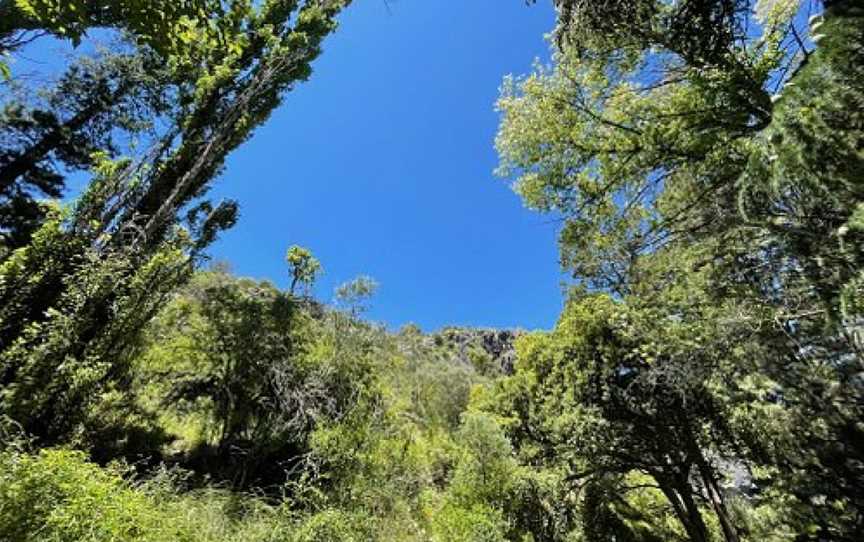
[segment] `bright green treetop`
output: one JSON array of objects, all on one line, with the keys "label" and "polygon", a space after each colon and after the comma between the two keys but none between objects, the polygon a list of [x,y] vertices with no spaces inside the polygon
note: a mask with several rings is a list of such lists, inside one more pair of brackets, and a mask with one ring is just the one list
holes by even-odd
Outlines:
[{"label": "bright green treetop", "polygon": [[308,289],[312,286],[317,278],[324,271],[319,261],[312,255],[311,251],[298,245],[293,245],[288,249],[285,259],[288,266],[291,277],[290,292],[293,294],[297,286],[302,286]]}]

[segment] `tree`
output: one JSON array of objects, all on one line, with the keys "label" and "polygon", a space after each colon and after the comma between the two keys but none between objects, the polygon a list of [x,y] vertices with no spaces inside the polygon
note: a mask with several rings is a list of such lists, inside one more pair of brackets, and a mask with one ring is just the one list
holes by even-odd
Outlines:
[{"label": "tree", "polygon": [[362,275],[352,280],[344,283],[336,288],[334,297],[337,304],[348,309],[351,317],[356,319],[364,312],[368,309],[368,302],[374,295],[378,288],[378,283],[370,277]]},{"label": "tree", "polygon": [[186,451],[188,465],[198,471],[226,481],[238,488],[256,487],[271,491],[287,481],[301,483],[303,477],[319,474],[310,459],[314,434],[325,428],[355,429],[351,423],[368,424],[370,419],[353,419],[352,410],[363,410],[375,400],[370,352],[382,350],[386,341],[382,334],[370,332],[360,321],[347,326],[340,320],[339,336],[335,338],[332,327],[337,325],[336,315],[308,299],[300,299],[265,282],[235,278],[221,271],[198,272],[149,325],[145,333],[145,349],[135,361],[136,383],[131,393],[147,399],[151,409],[168,410],[186,430],[177,435],[176,447]]},{"label": "tree", "polygon": [[627,494],[625,479],[636,474],[647,475],[682,525],[689,540],[704,541],[712,539],[701,502],[707,503],[720,525],[725,540],[736,541],[741,537],[728,503],[716,460],[734,452],[738,443],[729,426],[725,403],[713,390],[714,385],[732,378],[723,372],[733,366],[740,372],[741,345],[751,344],[749,326],[742,323],[735,332],[715,326],[717,321],[695,306],[629,306],[600,295],[573,297],[552,334],[531,336],[519,341],[519,363],[514,381],[504,383],[502,415],[511,420],[511,435],[530,463],[560,465],[569,471],[565,480],[579,488],[600,487],[617,478],[617,491]]},{"label": "tree", "polygon": [[313,285],[319,275],[323,272],[321,264],[312,254],[309,250],[294,244],[288,250],[286,254],[286,263],[288,264],[291,280],[289,291],[293,294],[297,286],[300,285],[307,289]]},{"label": "tree", "polygon": [[[855,310],[861,270],[856,212],[860,204],[860,105],[864,91],[860,85],[862,17],[851,1],[827,2],[825,12],[812,18],[815,49],[805,44],[807,30],[799,23],[809,8],[796,1],[698,0],[671,3],[558,1],[562,39],[554,70],[541,69],[521,82],[508,81],[499,106],[503,116],[497,142],[501,158],[501,173],[516,180],[516,188],[531,208],[561,213],[566,221],[560,238],[564,262],[579,277],[601,288],[625,290],[636,258],[667,244],[714,239],[720,257],[732,263],[726,273],[761,277],[763,291],[778,280],[803,295],[815,294],[828,320],[838,321],[844,311]],[[776,270],[801,268],[781,278]]]},{"label": "tree", "polygon": [[771,265],[768,272],[742,263],[743,271],[766,282],[779,279],[790,297],[794,296],[809,306],[799,308],[801,312],[824,310],[825,318],[835,325],[857,318],[861,310],[864,258],[861,220],[864,203],[864,157],[861,153],[864,131],[861,106],[864,102],[864,51],[856,45],[864,38],[864,14],[850,2],[826,2],[826,11],[815,22],[818,44],[805,63],[775,96],[776,103],[771,124],[754,140],[748,166],[739,183],[742,220],[761,227],[750,239],[771,251]]},{"label": "tree", "polygon": [[148,347],[139,362],[144,379],[155,378],[162,383],[159,389],[161,403],[181,411],[184,404],[192,412],[203,408],[210,430],[203,437],[204,447],[190,452],[204,456],[211,452],[223,465],[221,470],[211,469],[213,475],[229,478],[234,486],[243,487],[269,480],[274,484],[279,477],[280,464],[302,454],[316,418],[324,415],[331,398],[327,396],[326,382],[319,380],[304,358],[314,336],[311,322],[297,301],[268,284],[238,279],[216,272],[197,274],[194,279],[157,317],[147,331]]},{"label": "tree", "polygon": [[[862,18],[860,8],[847,1],[826,2],[823,15],[811,18],[811,45],[801,27],[809,6],[795,1],[592,2],[562,0],[559,5],[559,45],[553,69],[538,67],[532,76],[507,83],[500,103],[502,122],[497,141],[504,175],[513,179],[527,205],[564,218],[560,240],[563,264],[591,290],[608,292],[628,306],[646,306],[667,315],[669,287],[696,273],[706,278],[697,288],[703,307],[692,316],[709,330],[730,322],[747,323],[764,331],[738,340],[747,355],[731,355],[723,364],[768,387],[757,393],[737,388],[735,379],[727,380],[722,418],[741,444],[732,456],[773,472],[758,482],[763,495],[776,490],[798,504],[785,509],[801,539],[853,539],[861,535],[862,502],[858,491],[836,480],[860,480],[862,461],[859,431],[849,422],[861,416],[863,389],[851,376],[861,364],[859,305],[861,293],[858,211],[860,204],[860,131]],[[757,309],[723,315],[704,310],[732,302]],[[769,433],[760,433],[744,412],[773,412],[776,419],[761,418]]]},{"label": "tree", "polygon": [[189,273],[218,232],[234,223],[237,209],[234,201],[214,205],[202,198],[227,157],[277,107],[283,94],[310,75],[310,62],[319,55],[321,41],[336,27],[335,17],[346,3],[339,1],[311,0],[288,7],[278,0],[257,6],[240,5],[225,15],[223,23],[233,30],[232,43],[203,48],[207,60],[187,74],[193,78],[176,89],[180,94],[181,114],[171,119],[148,152],[136,160],[98,161],[93,169],[95,175],[87,189],[69,212],[56,214],[34,234],[30,244],[14,252],[0,267],[0,409],[49,442],[67,438],[78,421],[77,417],[103,388],[113,382],[124,382],[141,328]]},{"label": "tree", "polygon": [[54,87],[43,93],[22,93],[6,102],[0,115],[0,199],[0,244],[7,252],[26,244],[34,230],[38,228],[44,218],[44,207],[35,196],[59,198],[63,195],[67,172],[85,170],[94,166],[98,156],[115,158],[128,149],[131,141],[153,129],[155,121],[170,110],[168,73],[152,55],[103,52],[94,58],[83,57],[71,66]]},{"label": "tree", "polygon": [[[21,47],[46,34],[69,40],[77,47],[86,36],[88,31],[95,28],[111,28],[125,33],[137,45],[157,54],[166,64],[181,65],[192,70],[199,61],[206,60],[201,54],[207,47],[227,46],[238,29],[225,22],[230,20],[229,13],[242,11],[248,7],[246,2],[230,0],[160,0],[156,1],[128,0],[115,1],[111,0],[0,0],[0,56],[5,57],[15,53]],[[11,80],[11,71],[5,60],[0,60],[0,78]]]},{"label": "tree", "polygon": [[[626,1],[622,0],[600,3],[583,0],[553,0],[558,12],[558,35],[560,43],[577,48],[587,53],[592,49],[627,46],[645,47],[659,45],[678,55],[690,65],[724,64],[735,61],[727,56],[742,39],[747,37],[747,15],[754,7],[754,2],[747,0],[686,0],[670,5],[647,0]],[[767,3],[767,9],[787,10],[794,6],[795,0],[783,2],[756,2],[756,12],[763,12]]]},{"label": "tree", "polygon": [[640,255],[677,240],[685,244],[738,224],[736,182],[747,166],[750,142],[771,122],[770,84],[796,64],[790,58],[800,48],[792,38],[796,3],[778,2],[758,28],[747,15],[754,2],[696,0],[676,3],[563,1],[559,3],[568,38],[557,53],[552,71],[539,66],[527,79],[506,81],[498,107],[503,117],[496,142],[501,159],[500,174],[515,181],[516,189],[531,208],[561,214],[565,221],[560,240],[564,264],[578,277],[600,288],[625,290],[633,263]]},{"label": "tree", "polygon": [[510,443],[494,418],[487,413],[466,411],[456,436],[460,446],[453,474],[439,509],[435,513],[432,522],[434,540],[453,542],[460,540],[475,542],[496,542],[514,539],[525,539],[508,523],[508,502],[514,497],[515,487],[519,484],[521,472],[515,459]]}]

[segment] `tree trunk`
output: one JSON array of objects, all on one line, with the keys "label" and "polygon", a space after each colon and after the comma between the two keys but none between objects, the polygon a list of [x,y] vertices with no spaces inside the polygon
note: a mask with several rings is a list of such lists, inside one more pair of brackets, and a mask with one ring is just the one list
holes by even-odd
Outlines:
[{"label": "tree trunk", "polygon": [[687,473],[676,475],[673,480],[667,477],[655,478],[660,488],[672,506],[676,516],[684,528],[691,542],[710,542],[708,531],[694,498],[692,490],[690,486]]},{"label": "tree trunk", "polygon": [[693,497],[693,492],[687,477],[683,477],[679,482],[677,490],[680,495],[686,511],[689,525],[688,533],[693,541],[705,542],[709,542],[709,533],[698,506]]},{"label": "tree trunk", "polygon": [[718,518],[724,537],[727,542],[739,542],[740,538],[736,529],[732,522],[727,509],[725,501],[716,480],[713,470],[707,463],[704,458],[700,456],[697,460],[698,468],[710,502],[714,511]]}]

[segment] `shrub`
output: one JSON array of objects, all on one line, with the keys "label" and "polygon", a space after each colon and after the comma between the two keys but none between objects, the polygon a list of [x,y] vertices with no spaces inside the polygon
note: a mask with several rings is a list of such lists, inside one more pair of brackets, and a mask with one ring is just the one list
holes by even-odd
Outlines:
[{"label": "shrub", "polygon": [[184,532],[180,527],[164,521],[146,495],[132,489],[116,469],[103,469],[87,461],[83,452],[45,449],[34,456],[18,452],[3,452],[0,456],[0,540],[15,542],[118,542],[135,541],[160,542],[194,540],[191,532]]},{"label": "shrub", "polygon": [[[179,494],[171,473],[159,474],[143,483],[135,484],[124,478],[122,469],[101,467],[88,461],[82,452],[59,449],[45,449],[34,455],[10,450],[0,452],[0,541],[12,542],[282,542],[290,539],[293,522],[277,508],[248,495],[213,489]],[[334,538],[338,542],[356,540]]]},{"label": "shrub", "polygon": [[361,517],[357,514],[353,514],[338,510],[332,509],[314,514],[300,524],[294,535],[290,538],[291,542],[367,542],[372,539],[369,518]]}]

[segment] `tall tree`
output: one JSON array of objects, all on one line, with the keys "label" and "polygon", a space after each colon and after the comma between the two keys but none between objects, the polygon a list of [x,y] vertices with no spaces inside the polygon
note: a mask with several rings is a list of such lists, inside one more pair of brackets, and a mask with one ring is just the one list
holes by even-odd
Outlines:
[{"label": "tall tree", "polygon": [[338,419],[353,407],[360,388],[368,382],[367,367],[358,360],[346,365],[328,357],[316,360],[310,351],[321,348],[326,317],[320,313],[317,320],[309,314],[321,308],[270,285],[246,279],[236,279],[219,272],[197,273],[191,283],[183,288],[146,329],[147,349],[139,361],[141,385],[148,386],[157,381],[162,405],[180,411],[204,412],[209,430],[199,436],[201,444],[189,454],[202,458],[193,467],[229,480],[238,487],[279,485],[286,478],[285,470],[298,470],[298,463],[309,451],[308,439],[317,424]]},{"label": "tall tree", "polygon": [[[706,306],[720,306],[733,298],[766,311],[746,321],[772,333],[757,335],[739,345],[760,354],[737,359],[742,368],[759,366],[758,378],[776,389],[768,393],[780,419],[794,419],[802,431],[749,437],[735,456],[773,470],[774,475],[760,482],[763,489],[780,488],[794,499],[800,539],[852,540],[862,535],[862,503],[857,489],[864,474],[859,426],[864,389],[856,379],[862,363],[860,331],[861,274],[860,229],[861,183],[862,15],[861,7],[847,0],[825,2],[825,10],[803,27],[812,4],[793,1],[590,2],[562,0],[559,5],[559,46],[553,68],[538,67],[529,78],[508,81],[500,103],[502,119],[498,140],[503,175],[512,178],[528,206],[562,216],[562,262],[589,288],[608,291],[625,302],[667,305],[656,294],[697,270],[708,270]],[[701,255],[696,261],[679,256],[694,246]],[[724,326],[739,319],[734,315],[723,318]],[[714,315],[698,317],[709,327]]]},{"label": "tall tree", "polygon": [[279,104],[283,94],[311,74],[311,62],[319,55],[321,42],[336,26],[335,17],[347,3],[342,1],[310,0],[300,3],[272,0],[255,6],[243,1],[234,2],[220,24],[232,30],[230,44],[202,43],[199,53],[205,58],[181,91],[182,114],[172,120],[148,153],[137,160],[100,161],[95,168],[96,177],[69,213],[59,214],[34,234],[33,241],[10,256],[0,267],[0,408],[35,434],[50,441],[67,437],[77,422],[76,418],[93,398],[96,391],[112,382],[123,383],[137,332],[187,274],[202,251],[221,229],[234,223],[237,205],[229,201],[215,206],[202,199],[212,179],[218,174],[228,153],[245,141]]},{"label": "tall tree", "polygon": [[[531,208],[562,213],[565,223],[560,242],[564,263],[579,277],[602,287],[625,291],[633,261],[640,255],[674,240],[692,241],[694,237],[723,229],[737,216],[735,184],[747,165],[749,142],[770,122],[772,107],[768,84],[786,65],[790,45],[785,38],[794,10],[773,11],[756,40],[736,7],[730,14],[729,31],[703,45],[697,37],[719,32],[712,24],[702,23],[694,2],[563,3],[567,38],[552,70],[540,67],[526,79],[507,81],[498,105],[503,117],[497,140],[503,176],[516,180],[516,189]],[[707,54],[700,49],[709,47],[724,51]],[[679,34],[693,30],[693,42]]]},{"label": "tall tree", "polygon": [[739,182],[742,221],[760,227],[751,240],[769,249],[774,256],[772,269],[783,269],[780,273],[745,267],[745,271],[768,282],[782,276],[781,282],[799,298],[811,297],[809,311],[821,310],[836,325],[857,318],[862,312],[864,260],[862,229],[864,213],[864,127],[864,49],[860,45],[864,37],[864,10],[853,2],[826,2],[826,12],[813,20],[815,50],[776,95],[772,123],[753,142],[747,169]]},{"label": "tall tree", "polygon": [[[646,487],[632,482],[634,476],[648,475],[651,487],[662,493],[673,516],[680,522],[690,541],[712,540],[709,524],[718,524],[725,541],[738,541],[742,537],[740,520],[728,504],[723,465],[740,460],[750,435],[740,432],[733,413],[746,394],[748,410],[757,412],[761,406],[753,391],[745,392],[740,384],[751,381],[760,368],[753,360],[769,354],[766,331],[753,323],[765,318],[758,308],[741,306],[734,300],[716,307],[699,284],[708,274],[703,273],[657,292],[617,302],[608,296],[574,293],[553,332],[525,337],[518,344],[519,361],[514,379],[500,384],[500,412],[508,421],[509,433],[528,464],[565,469],[570,488],[589,492],[618,479],[616,492],[626,497],[628,485]],[[749,417],[747,423],[759,423],[757,418]]]}]

